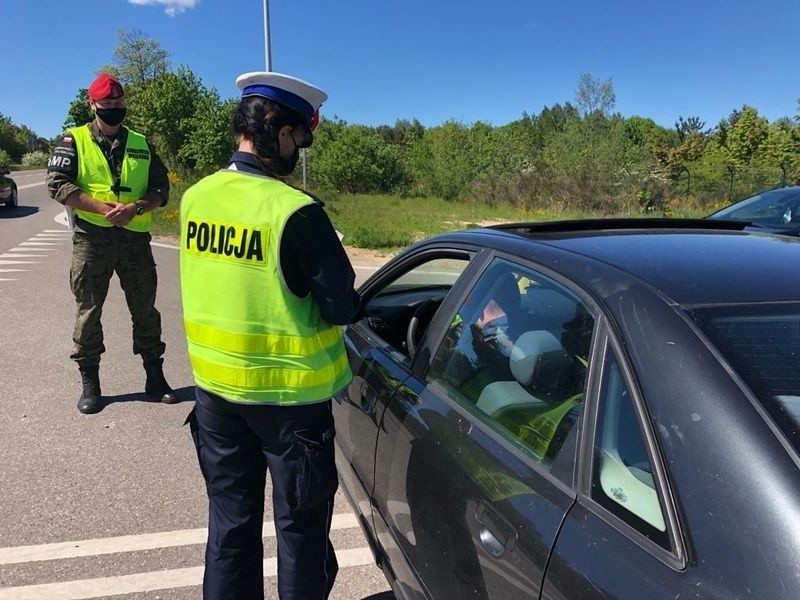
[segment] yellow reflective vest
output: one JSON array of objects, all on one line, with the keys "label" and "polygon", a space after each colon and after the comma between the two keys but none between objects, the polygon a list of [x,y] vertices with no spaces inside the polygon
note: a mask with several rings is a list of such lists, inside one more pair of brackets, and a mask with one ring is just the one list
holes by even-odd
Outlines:
[{"label": "yellow reflective vest", "polygon": [[[109,203],[119,202],[126,204],[134,202],[147,194],[149,181],[150,153],[145,137],[129,129],[120,177],[120,192],[118,196],[113,190],[114,182],[108,162],[99,146],[94,140],[88,124],[67,130],[74,140],[78,155],[78,174],[76,182],[81,191],[96,200]],[[124,228],[137,232],[149,232],[152,218],[150,213],[135,216]],[[112,227],[103,214],[75,209],[76,214],[82,219],[97,226]]]},{"label": "yellow reflective vest", "polygon": [[186,191],[181,201],[181,237],[180,266],[183,310],[189,354],[195,381],[199,387],[234,402],[285,405],[318,402],[329,398],[349,383],[352,378],[340,328],[322,320],[318,305],[310,296],[298,298],[287,287],[279,265],[281,235],[287,220],[298,209],[313,202],[309,196],[275,179],[224,169],[203,179]]}]

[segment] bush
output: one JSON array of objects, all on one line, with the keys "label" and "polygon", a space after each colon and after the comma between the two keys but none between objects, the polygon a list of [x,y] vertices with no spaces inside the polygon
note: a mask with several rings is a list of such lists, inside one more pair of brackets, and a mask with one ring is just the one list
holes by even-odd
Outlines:
[{"label": "bush", "polygon": [[49,159],[49,157],[45,152],[39,151],[33,151],[22,156],[21,163],[22,167],[46,167]]},{"label": "bush", "polygon": [[12,161],[11,157],[9,153],[2,149],[0,149],[0,168],[10,168]]}]

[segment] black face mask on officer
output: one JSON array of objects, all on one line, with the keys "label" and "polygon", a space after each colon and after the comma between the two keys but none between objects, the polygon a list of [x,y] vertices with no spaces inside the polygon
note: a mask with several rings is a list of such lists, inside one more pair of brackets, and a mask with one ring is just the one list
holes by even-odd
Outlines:
[{"label": "black face mask on officer", "polygon": [[122,123],[126,115],[126,108],[98,108],[96,110],[96,116],[106,124],[113,127]]}]

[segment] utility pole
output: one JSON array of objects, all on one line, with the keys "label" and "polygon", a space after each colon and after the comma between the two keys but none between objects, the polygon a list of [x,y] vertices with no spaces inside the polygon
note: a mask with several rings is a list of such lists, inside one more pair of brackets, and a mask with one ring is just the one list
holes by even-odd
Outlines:
[{"label": "utility pole", "polygon": [[[271,72],[272,69],[270,34],[269,0],[263,0],[264,24],[265,48],[265,59],[266,71]],[[307,165],[306,148],[301,149],[302,167],[302,173],[303,189],[307,191]]]},{"label": "utility pole", "polygon": [[263,0],[264,20],[265,50],[265,59],[266,71],[272,71],[271,50],[270,35],[269,3],[269,0]]}]

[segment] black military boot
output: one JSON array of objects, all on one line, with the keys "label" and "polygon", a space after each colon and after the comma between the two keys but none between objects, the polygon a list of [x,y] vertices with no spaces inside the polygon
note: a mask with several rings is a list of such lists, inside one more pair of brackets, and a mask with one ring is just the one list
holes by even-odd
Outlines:
[{"label": "black military boot", "polygon": [[145,361],[143,362],[147,377],[145,388],[146,394],[161,401],[166,404],[175,404],[180,400],[167,382],[164,376],[162,367],[163,359],[159,358]]},{"label": "black military boot", "polygon": [[91,414],[99,412],[103,408],[99,378],[99,367],[95,366],[93,367],[84,367],[80,369],[82,381],[82,394],[77,405],[79,411],[84,414]]}]

